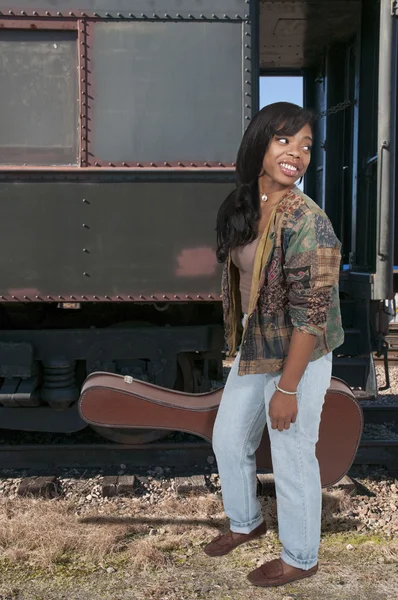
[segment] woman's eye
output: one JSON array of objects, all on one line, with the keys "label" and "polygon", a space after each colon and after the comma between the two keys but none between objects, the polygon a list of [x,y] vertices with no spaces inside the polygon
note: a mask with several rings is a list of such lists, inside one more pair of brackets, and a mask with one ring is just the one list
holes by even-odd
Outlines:
[{"label": "woman's eye", "polygon": [[303,146],[303,149],[306,151],[310,152],[312,150],[312,146],[306,145],[307,146]]},{"label": "woman's eye", "polygon": [[288,144],[289,142],[287,138],[277,138],[277,141],[284,144]]}]

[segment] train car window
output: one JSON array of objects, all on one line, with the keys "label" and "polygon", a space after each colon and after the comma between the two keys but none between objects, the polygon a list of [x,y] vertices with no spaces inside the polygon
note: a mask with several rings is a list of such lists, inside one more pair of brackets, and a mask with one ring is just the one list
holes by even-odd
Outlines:
[{"label": "train car window", "polygon": [[77,36],[75,31],[0,29],[0,165],[78,165],[78,101]]},{"label": "train car window", "polygon": [[90,164],[100,161],[116,163],[146,161],[173,163],[179,161],[209,161],[234,162],[244,127],[244,114],[242,94],[242,24],[235,22],[185,22],[106,22],[91,24],[89,32],[92,101],[92,129],[89,142]]}]

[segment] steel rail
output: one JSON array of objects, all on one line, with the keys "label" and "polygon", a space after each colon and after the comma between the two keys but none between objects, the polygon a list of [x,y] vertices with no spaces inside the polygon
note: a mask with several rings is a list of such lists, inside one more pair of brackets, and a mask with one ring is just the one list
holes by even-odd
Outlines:
[{"label": "steel rail", "polygon": [[[398,364],[398,323],[390,323],[389,329],[389,333],[386,337],[386,340],[389,346],[388,349],[388,361],[391,366],[394,366]],[[383,364],[383,358],[381,355],[380,357],[374,356],[374,360],[376,364]]]},{"label": "steel rail", "polygon": [[368,405],[361,406],[363,411],[365,424],[371,424],[398,423],[398,404],[391,404],[379,405],[375,400],[373,405],[366,404]]},{"label": "steel rail", "polygon": [[[158,444],[157,443],[137,445],[101,444],[54,444],[6,445],[0,446],[0,475],[7,476],[7,471],[20,469],[37,470],[42,473],[53,474],[64,468],[89,469],[101,469],[102,473],[114,474],[123,464],[128,472],[134,469],[135,473],[156,467],[168,468],[172,470],[173,474],[202,473],[216,462],[210,444],[199,442]],[[363,439],[360,445],[353,465],[380,464],[395,472],[398,468],[398,439],[381,440]]]},{"label": "steel rail", "polygon": [[398,476],[398,440],[380,440],[366,439],[361,441],[354,461],[354,465],[384,465],[389,471],[392,476]]},{"label": "steel rail", "polygon": [[53,474],[61,468],[76,468],[80,469],[101,468],[104,472],[109,471],[113,473],[121,465],[125,465],[127,469],[147,469],[155,467],[169,468],[179,472],[202,472],[205,466],[209,467],[214,461],[214,457],[210,443],[205,442],[167,443],[155,443],[135,445],[127,445],[109,443],[99,444],[26,444],[0,445],[0,470],[15,469],[39,469]]}]

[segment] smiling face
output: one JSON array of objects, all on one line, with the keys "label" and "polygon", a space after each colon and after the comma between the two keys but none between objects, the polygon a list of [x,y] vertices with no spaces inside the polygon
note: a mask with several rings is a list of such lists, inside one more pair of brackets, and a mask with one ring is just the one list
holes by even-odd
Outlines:
[{"label": "smiling face", "polygon": [[312,136],[312,131],[310,125],[305,125],[301,130],[294,135],[275,135],[272,139],[270,144],[265,154],[262,166],[263,170],[260,176],[260,186],[269,193],[279,191],[293,186],[296,180],[303,176],[306,171],[310,161],[311,156]]}]

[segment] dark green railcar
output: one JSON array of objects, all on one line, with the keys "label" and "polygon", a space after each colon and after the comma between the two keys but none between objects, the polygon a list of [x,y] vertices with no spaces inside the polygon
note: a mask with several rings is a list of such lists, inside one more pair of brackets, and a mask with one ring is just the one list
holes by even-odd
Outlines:
[{"label": "dark green railcar", "polygon": [[259,77],[270,75],[303,75],[306,104],[319,112],[313,161],[305,183],[308,193],[327,211],[343,244],[341,292],[346,341],[336,353],[333,371],[363,393],[376,395],[372,352],[382,351],[392,290],[395,184],[397,33],[396,6],[388,0],[296,0],[286,1],[216,0],[0,0],[0,428],[48,431],[73,431],[86,426],[77,415],[76,403],[84,376],[95,370],[117,372],[155,382],[160,385],[198,391],[221,374],[223,335],[220,301],[220,270],[215,258],[215,218],[220,203],[234,185],[234,160],[241,136],[259,104]]}]

